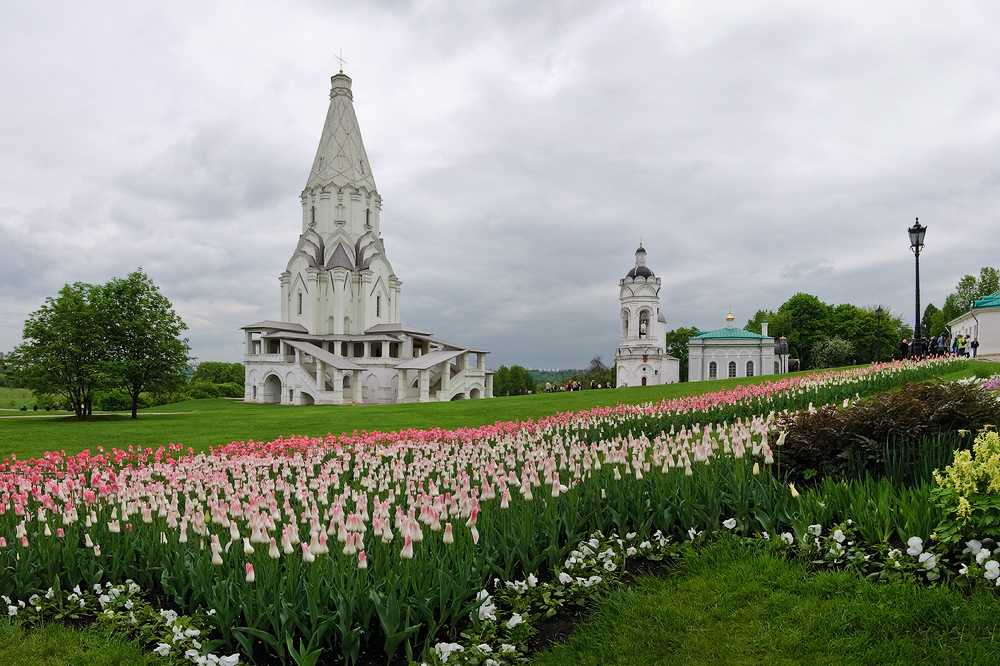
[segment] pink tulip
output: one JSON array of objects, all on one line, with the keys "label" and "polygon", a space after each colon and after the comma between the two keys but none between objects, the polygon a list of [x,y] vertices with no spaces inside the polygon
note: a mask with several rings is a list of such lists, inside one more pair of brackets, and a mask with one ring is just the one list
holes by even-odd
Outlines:
[{"label": "pink tulip", "polygon": [[253,565],[249,561],[245,565],[245,578],[247,583],[253,583],[255,580],[255,574]]}]

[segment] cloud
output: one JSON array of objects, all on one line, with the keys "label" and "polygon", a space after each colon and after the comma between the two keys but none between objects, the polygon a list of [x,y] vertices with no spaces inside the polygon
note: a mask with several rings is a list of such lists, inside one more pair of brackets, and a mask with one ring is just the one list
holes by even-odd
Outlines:
[{"label": "cloud", "polygon": [[278,315],[277,279],[299,234],[299,199],[322,126],[335,51],[343,48],[354,83],[355,105],[384,206],[383,231],[391,262],[403,281],[403,320],[449,339],[492,349],[491,363],[516,362],[537,366],[580,366],[596,353],[611,357],[617,331],[617,281],[629,268],[640,237],[664,286],[661,295],[670,326],[714,327],[731,306],[740,321],[803,290],[832,302],[879,303],[912,318],[913,263],[904,232],[917,214],[929,228],[922,268],[924,301],[941,301],[961,275],[997,261],[995,189],[1000,178],[1000,49],[990,29],[1000,16],[992,5],[839,4],[821,7],[789,3],[705,8],[702,3],[589,2],[461,4],[382,2],[335,9],[322,2],[294,6],[177,3],[166,9],[131,6],[112,15],[79,4],[11,9],[0,29],[0,82],[7,92],[0,119],[8,130],[0,160],[0,350],[17,344],[23,317],[67,281],[107,279],[143,265],[187,319],[196,356],[238,359],[240,324]]}]

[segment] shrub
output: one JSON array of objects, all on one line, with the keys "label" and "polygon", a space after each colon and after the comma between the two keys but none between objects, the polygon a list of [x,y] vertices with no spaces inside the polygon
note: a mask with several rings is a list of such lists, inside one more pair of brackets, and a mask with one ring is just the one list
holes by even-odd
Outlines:
[{"label": "shrub", "polygon": [[190,384],[188,391],[191,398],[196,399],[217,398],[221,396],[222,392],[219,384],[205,381],[197,381]]},{"label": "shrub", "polygon": [[[127,411],[131,410],[131,398],[125,390],[121,389],[113,389],[96,394],[94,401],[96,407],[103,411]],[[140,394],[139,403],[139,408],[144,408],[150,406],[145,394]]]},{"label": "shrub", "polygon": [[851,364],[855,356],[855,351],[853,346],[850,342],[839,337],[822,338],[813,348],[814,366],[820,368],[841,366]]},{"label": "shrub", "polygon": [[[893,456],[907,455],[906,449],[922,441],[933,440],[934,435],[962,430],[977,431],[986,425],[1000,423],[1000,402],[978,384],[958,382],[927,382],[907,385],[901,389],[854,403],[847,407],[825,406],[817,410],[790,414],[779,421],[778,428],[786,433],[783,444],[776,452],[776,459],[782,472],[795,481],[805,481],[818,476],[855,476],[860,473],[885,474]],[[953,442],[945,441],[944,446],[951,447]]]}]

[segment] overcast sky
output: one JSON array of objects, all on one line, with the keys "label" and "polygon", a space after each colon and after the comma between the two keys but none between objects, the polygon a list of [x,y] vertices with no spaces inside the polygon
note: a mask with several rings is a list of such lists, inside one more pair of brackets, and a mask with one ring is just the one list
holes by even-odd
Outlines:
[{"label": "overcast sky", "polygon": [[940,303],[962,274],[1000,263],[1000,6],[996,3],[521,2],[247,3],[68,3],[3,0],[0,40],[0,351],[17,344],[24,317],[67,281],[102,281],[143,265],[189,324],[193,353],[201,359],[240,359],[239,325],[280,315],[278,281],[301,230],[299,200],[322,128],[336,53],[343,48],[362,132],[383,202],[383,233],[389,257],[403,282],[402,321],[448,340],[491,349],[491,366],[513,362],[545,368],[583,366],[594,353],[612,358],[617,334],[617,281],[631,266],[640,236],[663,286],[661,297],[670,326],[719,327],[730,305],[740,322],[802,290],[830,301],[885,306],[912,320],[913,265],[905,230],[917,214],[929,229],[922,267],[924,301]]}]

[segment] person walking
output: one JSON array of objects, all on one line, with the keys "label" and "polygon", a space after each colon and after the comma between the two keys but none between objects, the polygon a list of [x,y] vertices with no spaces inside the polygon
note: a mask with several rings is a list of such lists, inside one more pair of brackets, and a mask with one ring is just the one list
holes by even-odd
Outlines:
[{"label": "person walking", "polygon": [[952,343],[952,355],[957,356],[959,352],[959,343],[961,338],[961,334],[954,336]]},{"label": "person walking", "polygon": [[904,359],[908,357],[909,349],[909,343],[907,339],[903,338],[899,344],[900,359]]},{"label": "person walking", "polygon": [[979,345],[978,338],[974,338],[970,345],[972,358],[977,358],[977,352]]},{"label": "person walking", "polygon": [[964,358],[967,354],[966,349],[967,339],[965,335],[958,335],[958,355]]}]

